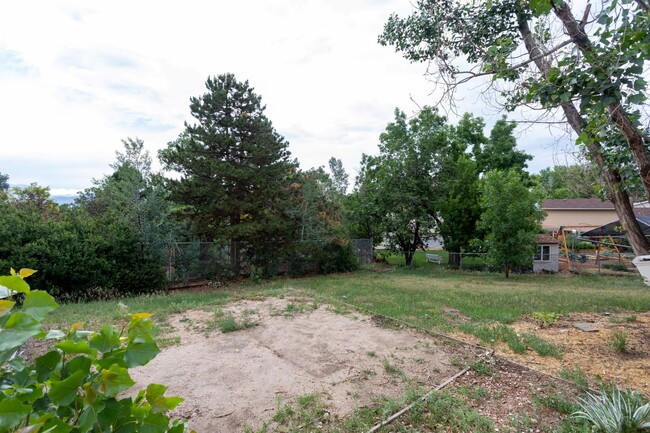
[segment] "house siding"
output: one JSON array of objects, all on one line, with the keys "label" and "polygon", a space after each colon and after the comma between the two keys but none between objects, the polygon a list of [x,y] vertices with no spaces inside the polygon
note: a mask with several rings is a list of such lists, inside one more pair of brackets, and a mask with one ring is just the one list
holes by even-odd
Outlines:
[{"label": "house siding", "polygon": [[547,215],[542,225],[545,230],[557,230],[562,226],[575,228],[584,226],[587,229],[601,226],[617,220],[619,220],[615,210],[571,210],[549,209],[545,209]]}]

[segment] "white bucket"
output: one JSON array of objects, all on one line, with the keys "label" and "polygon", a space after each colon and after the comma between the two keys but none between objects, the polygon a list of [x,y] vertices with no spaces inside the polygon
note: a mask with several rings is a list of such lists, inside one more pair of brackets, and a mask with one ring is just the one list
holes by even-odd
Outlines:
[{"label": "white bucket", "polygon": [[642,256],[638,256],[634,258],[632,262],[637,268],[644,280],[647,285],[650,285],[650,255],[644,255]]}]

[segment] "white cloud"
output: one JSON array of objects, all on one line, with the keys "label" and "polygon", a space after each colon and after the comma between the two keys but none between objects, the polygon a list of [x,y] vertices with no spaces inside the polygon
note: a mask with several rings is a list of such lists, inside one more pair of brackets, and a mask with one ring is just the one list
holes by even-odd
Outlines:
[{"label": "white cloud", "polygon": [[[2,172],[10,174],[12,183],[28,183],[33,180],[57,188],[83,188],[107,171],[122,138],[139,135],[153,155],[180,132],[189,116],[189,97],[203,94],[205,77],[231,71],[241,80],[248,79],[267,105],[267,113],[278,131],[291,141],[290,149],[305,168],[326,164],[330,156],[340,157],[352,175],[362,153],[375,153],[378,136],[393,117],[393,109],[398,106],[409,114],[418,108],[409,98],[424,104],[437,101],[423,75],[426,65],[410,64],[390,48],[377,45],[377,37],[391,12],[408,13],[411,3],[403,0],[368,1],[360,0],[296,0],[221,2],[190,0],[182,2],[127,1],[89,2],[82,0],[23,1],[0,4],[0,54],[0,73],[3,59],[13,61],[14,69],[0,81],[0,118],[3,124]],[[469,90],[459,109],[483,116],[482,105]],[[544,143],[545,131],[539,128],[530,143]],[[522,143],[525,149],[536,154],[538,148]],[[492,112],[486,123],[491,124],[497,117]]]}]

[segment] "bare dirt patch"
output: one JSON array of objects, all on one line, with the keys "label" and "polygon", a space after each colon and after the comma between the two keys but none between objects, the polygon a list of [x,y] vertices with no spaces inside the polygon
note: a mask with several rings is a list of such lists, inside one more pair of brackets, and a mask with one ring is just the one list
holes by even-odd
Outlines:
[{"label": "bare dirt patch", "polygon": [[[189,418],[190,426],[199,432],[242,431],[245,426],[256,427],[272,417],[280,402],[289,401],[306,394],[319,393],[326,396],[331,417],[344,417],[356,408],[372,404],[375,396],[384,395],[398,397],[410,386],[434,387],[477,358],[479,352],[468,346],[455,344],[409,329],[395,329],[383,321],[355,313],[337,314],[328,306],[318,306],[304,299],[268,299],[240,301],[223,308],[222,312],[188,311],[169,318],[174,330],[171,337],[180,337],[180,344],[167,348],[146,366],[132,370],[132,376],[141,387],[148,383],[162,383],[169,387],[168,394],[182,396],[185,400],[172,415]],[[218,319],[229,315],[239,322],[245,320],[256,326],[234,332],[222,333],[218,326]]]},{"label": "bare dirt patch", "polygon": [[[531,332],[559,347],[563,354],[562,359],[557,359],[547,356],[543,357],[530,350],[524,354],[517,354],[510,351],[506,345],[498,345],[497,349],[506,357],[522,364],[556,375],[563,371],[578,369],[591,379],[598,377],[606,382],[611,382],[646,393],[650,390],[650,313],[617,312],[612,314],[576,313],[561,316],[557,322],[547,327],[540,327],[539,323],[531,318],[509,325],[519,333]],[[621,352],[612,346],[616,334],[625,336],[627,351]],[[575,323],[586,323],[597,330],[596,332],[584,332],[575,327]],[[468,342],[477,343],[478,339],[470,335],[457,333],[453,335]]]},{"label": "bare dirt patch", "polygon": [[493,420],[500,432],[546,432],[555,431],[561,424],[562,416],[556,411],[544,406],[542,402],[551,399],[575,403],[578,393],[576,387],[566,382],[512,363],[496,356],[486,362],[487,374],[471,371],[454,382],[452,392],[465,398],[478,413]]}]

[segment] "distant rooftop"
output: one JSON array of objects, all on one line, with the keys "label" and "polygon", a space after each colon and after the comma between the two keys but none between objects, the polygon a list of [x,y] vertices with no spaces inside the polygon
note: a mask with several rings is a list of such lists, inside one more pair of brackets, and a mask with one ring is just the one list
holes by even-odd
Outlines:
[{"label": "distant rooftop", "polygon": [[560,242],[552,236],[551,235],[543,234],[537,234],[536,237],[536,242],[539,244],[559,244]]},{"label": "distant rooftop", "polygon": [[547,210],[615,210],[613,203],[610,200],[604,201],[598,198],[590,198],[588,199],[554,199],[544,200],[542,204],[542,209]]}]

